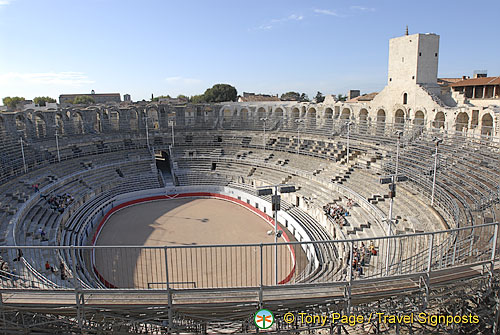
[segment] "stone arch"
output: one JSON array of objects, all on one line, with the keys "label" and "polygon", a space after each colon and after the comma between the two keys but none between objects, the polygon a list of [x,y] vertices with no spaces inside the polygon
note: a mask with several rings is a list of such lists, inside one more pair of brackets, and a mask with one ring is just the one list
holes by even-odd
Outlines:
[{"label": "stone arch", "polygon": [[283,109],[280,107],[279,107],[274,110],[274,117],[278,119],[282,119],[283,117]]},{"label": "stone arch", "polygon": [[314,107],[310,107],[307,112],[307,123],[308,127],[314,128],[316,125],[316,118],[317,112],[315,108]]},{"label": "stone arch", "polygon": [[95,132],[100,133],[102,132],[102,128],[101,117],[100,113],[96,111],[95,114],[94,123],[94,127],[93,127]]},{"label": "stone arch", "polygon": [[490,113],[486,113],[482,116],[481,121],[481,134],[483,135],[492,136],[493,132],[493,119]]},{"label": "stone arch", "polygon": [[382,134],[386,131],[385,130],[386,113],[384,109],[380,109],[377,111],[376,122],[376,130],[377,134]]},{"label": "stone arch", "polygon": [[394,115],[394,122],[397,126],[398,125],[404,124],[405,120],[405,111],[402,109],[397,109]]},{"label": "stone arch", "polygon": [[63,115],[62,115],[58,113],[55,116],[55,123],[57,131],[59,135],[63,135],[65,131],[64,126],[64,122]]},{"label": "stone arch", "polygon": [[150,128],[155,129],[159,129],[159,115],[157,109],[153,108],[149,108],[148,110],[147,108],[148,125]]},{"label": "stone arch", "polygon": [[26,118],[21,114],[17,114],[15,118],[16,130],[21,136],[26,137]]},{"label": "stone arch", "polygon": [[456,119],[455,126],[456,131],[467,131],[468,128],[469,118],[468,114],[465,112],[461,112],[457,115]]},{"label": "stone arch", "polygon": [[75,135],[76,134],[84,134],[84,129],[83,118],[80,112],[74,112],[72,116],[73,126]]},{"label": "stone arch", "polygon": [[247,108],[242,108],[240,111],[240,117],[242,121],[246,121],[248,120],[249,112]]},{"label": "stone arch", "polygon": [[332,108],[329,107],[325,109],[325,119],[333,119],[333,112]]},{"label": "stone arch", "polygon": [[257,115],[258,119],[259,120],[266,117],[266,111],[264,107],[259,107],[257,111]]},{"label": "stone arch", "polygon": [[45,137],[46,135],[46,122],[42,114],[36,114],[35,117],[35,131],[36,137],[41,138]]},{"label": "stone arch", "polygon": [[232,118],[232,111],[227,106],[225,109],[224,107],[222,112],[223,118],[223,122],[230,122]]},{"label": "stone arch", "polygon": [[137,111],[135,109],[131,109],[130,111],[129,109],[129,125],[131,130],[136,131],[139,129],[139,120]]},{"label": "stone arch", "polygon": [[340,118],[342,120],[349,120],[351,116],[351,112],[350,108],[344,108],[341,113]]},{"label": "stone arch", "polygon": [[359,118],[360,122],[366,123],[368,118],[368,110],[364,108],[360,110],[359,114]]},{"label": "stone arch", "polygon": [[414,119],[414,125],[419,126],[423,126],[425,122],[425,116],[423,112],[424,111],[419,110],[417,111],[416,111]]},{"label": "stone arch", "polygon": [[296,107],[292,109],[292,118],[293,120],[301,118],[300,117],[300,112],[298,108]]},{"label": "stone arch", "polygon": [[444,128],[445,124],[445,115],[444,113],[440,111],[441,112],[436,113],[434,120],[434,128]]},{"label": "stone arch", "polygon": [[111,128],[111,129],[115,131],[119,131],[120,127],[119,126],[120,119],[120,115],[118,111],[116,110],[110,110],[109,113],[109,120]]}]

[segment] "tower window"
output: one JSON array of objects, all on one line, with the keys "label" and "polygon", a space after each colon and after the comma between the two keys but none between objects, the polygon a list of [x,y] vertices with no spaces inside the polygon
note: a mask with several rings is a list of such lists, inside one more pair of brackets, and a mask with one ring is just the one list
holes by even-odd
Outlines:
[{"label": "tower window", "polygon": [[403,98],[403,104],[407,104],[407,97],[408,97],[407,93],[404,93]]},{"label": "tower window", "polygon": [[402,57],[402,62],[404,62],[404,57]]},{"label": "tower window", "polygon": [[392,78],[389,78],[389,81],[392,81]]},{"label": "tower window", "polygon": [[437,55],[439,54],[435,53],[435,57],[439,56]]},{"label": "tower window", "polygon": [[415,76],[412,76],[412,79],[415,79]]},{"label": "tower window", "polygon": [[419,52],[419,56],[422,56],[422,54],[423,53]]}]

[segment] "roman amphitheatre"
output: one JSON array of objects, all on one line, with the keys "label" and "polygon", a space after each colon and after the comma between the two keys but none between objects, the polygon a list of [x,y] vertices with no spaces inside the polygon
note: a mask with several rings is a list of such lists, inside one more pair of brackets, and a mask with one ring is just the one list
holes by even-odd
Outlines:
[{"label": "roman amphitheatre", "polygon": [[[500,188],[500,84],[497,77],[480,76],[446,81],[437,78],[439,35],[414,33],[391,40],[387,86],[375,96],[339,101],[327,98],[322,104],[287,101],[176,105],[150,102],[64,107],[43,110],[9,111],[0,114],[1,228],[1,329],[6,333],[257,333],[252,315],[263,307],[273,312],[277,320],[269,332],[284,333],[310,331],[357,334],[368,333],[498,333],[499,204]],[[337,322],[323,327],[283,321],[285,313],[349,313],[367,316],[374,311],[388,313],[422,312],[447,315],[480,315],[480,322],[451,325],[367,323],[351,326]]]}]

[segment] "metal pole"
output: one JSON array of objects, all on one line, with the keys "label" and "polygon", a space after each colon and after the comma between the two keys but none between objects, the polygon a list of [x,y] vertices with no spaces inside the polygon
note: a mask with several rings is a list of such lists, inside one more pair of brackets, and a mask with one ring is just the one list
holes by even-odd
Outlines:
[{"label": "metal pole", "polygon": [[[278,285],[278,249],[277,245],[278,241],[278,211],[279,210],[275,209],[275,218],[274,222],[275,234],[275,285]],[[275,187],[275,194],[276,196],[278,192],[278,188],[276,185]],[[276,206],[275,204],[275,208],[277,208]]]},{"label": "metal pole", "polygon": [[263,129],[263,147],[265,152],[266,148],[266,135],[265,133],[266,129],[265,125],[266,127],[266,121],[264,118]]},{"label": "metal pole", "polygon": [[297,154],[299,154],[300,144],[300,125],[301,124],[297,123],[298,128],[297,129],[298,136],[297,147]]},{"label": "metal pole", "polygon": [[61,161],[60,156],[59,146],[58,139],[58,132],[57,127],[55,132],[56,146],[57,152],[58,162],[60,162]]},{"label": "metal pole", "polygon": [[24,151],[23,144],[23,139],[21,136],[20,140],[21,148],[22,158],[23,162],[24,172],[27,173],[27,168],[26,164]]},{"label": "metal pole", "polygon": [[431,206],[433,206],[434,200],[435,191],[436,173],[437,166],[438,148],[438,142],[436,142],[435,154],[434,169],[433,182],[431,200]]},{"label": "metal pole", "polygon": [[147,113],[144,119],[145,119],[146,138],[148,150],[150,147],[149,141],[148,128],[148,118]]},{"label": "metal pole", "polygon": [[346,165],[350,164],[349,163],[349,146],[350,142],[349,144],[350,136],[350,122],[347,122],[347,152],[346,157],[347,155]]},{"label": "metal pole", "polygon": [[172,145],[173,147],[175,143],[174,128],[174,123],[175,122],[171,121],[172,135]]}]

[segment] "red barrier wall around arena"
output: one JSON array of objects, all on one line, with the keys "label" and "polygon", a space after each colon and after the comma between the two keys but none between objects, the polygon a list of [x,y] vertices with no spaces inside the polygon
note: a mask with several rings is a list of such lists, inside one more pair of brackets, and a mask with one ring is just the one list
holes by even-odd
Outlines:
[{"label": "red barrier wall around arena", "polygon": [[[241,200],[229,196],[216,193],[206,192],[189,192],[191,193],[186,193],[171,195],[155,196],[137,199],[136,200],[128,201],[117,206],[108,211],[100,221],[92,239],[92,245],[95,246],[96,241],[104,225],[112,214],[122,209],[139,203],[162,200],[166,200],[189,197],[197,197],[195,198],[205,197],[219,199],[231,202],[242,206],[256,214],[263,219],[274,228],[274,222],[273,218],[251,205]],[[289,245],[288,247],[292,256],[293,266],[289,274],[277,284],[284,284],[289,282],[295,273],[296,263],[295,252]],[[106,280],[98,271],[94,264],[91,265],[96,275],[103,284],[108,288],[118,288]],[[286,242],[290,242],[290,240],[286,233],[283,230],[283,238]]]}]

